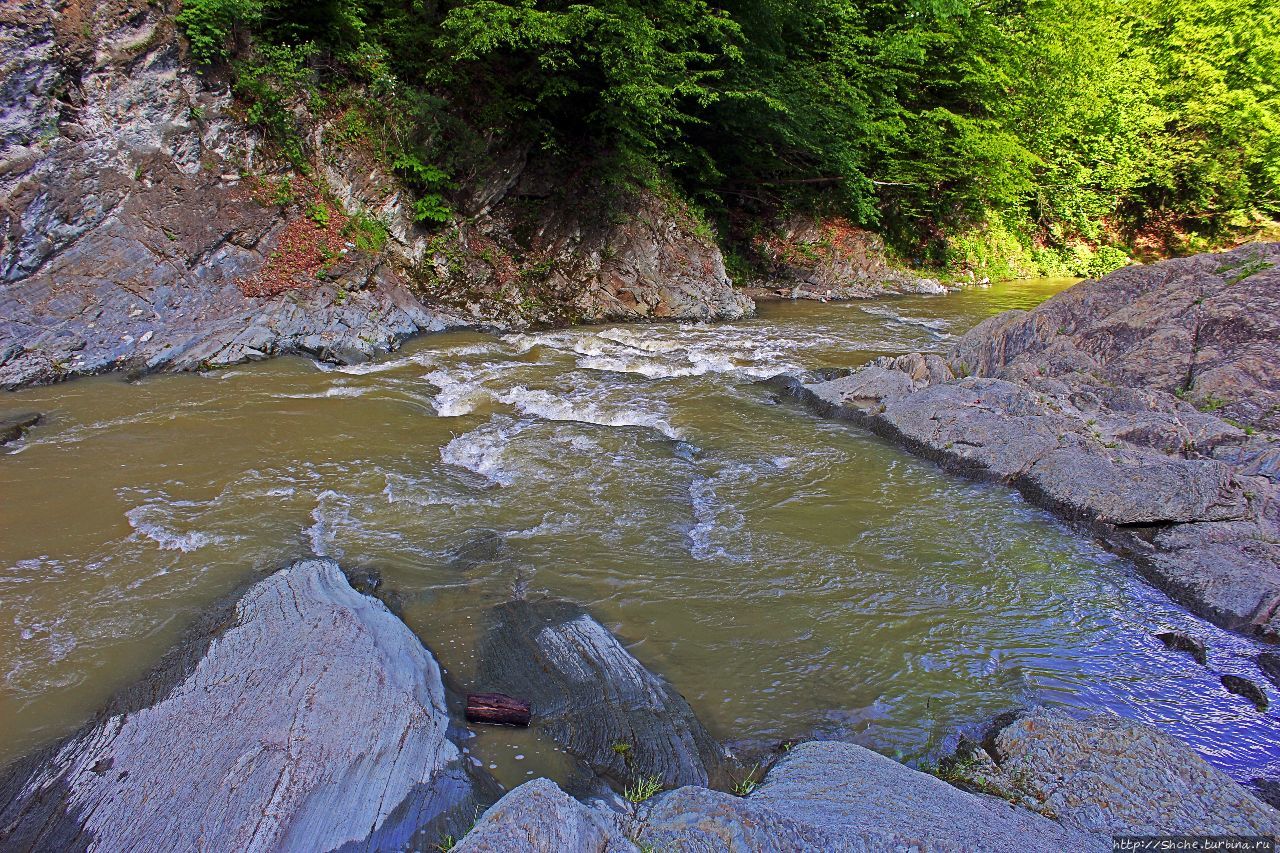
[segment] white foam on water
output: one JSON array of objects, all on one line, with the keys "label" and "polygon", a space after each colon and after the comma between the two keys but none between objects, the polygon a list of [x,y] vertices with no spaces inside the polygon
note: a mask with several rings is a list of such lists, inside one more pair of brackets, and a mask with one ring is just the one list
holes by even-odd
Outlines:
[{"label": "white foam on water", "polygon": [[306,392],[277,394],[279,398],[296,399],[354,398],[362,396],[375,389],[371,387],[336,385],[317,392]]},{"label": "white foam on water", "polygon": [[343,550],[335,546],[340,526],[350,526],[351,521],[349,501],[344,495],[332,490],[325,490],[317,495],[315,507],[310,511],[314,523],[304,531],[313,552],[316,556],[339,558],[343,555]]},{"label": "white foam on water", "polygon": [[495,506],[493,501],[470,497],[465,497],[453,492],[440,491],[431,487],[430,483],[421,479],[391,472],[384,472],[385,485],[382,493],[389,504],[406,503],[421,507],[448,507]]},{"label": "white foam on water", "polygon": [[382,360],[377,360],[348,365],[327,365],[317,362],[317,366],[323,371],[354,375],[365,375],[386,372],[412,365],[426,366],[434,363],[436,354],[432,351],[424,350],[411,355]]},{"label": "white foam on water", "polygon": [[189,507],[195,504],[185,501],[167,501],[163,503],[144,504],[126,511],[125,516],[131,528],[135,531],[134,537],[142,537],[153,541],[163,550],[174,550],[188,553],[225,541],[220,537],[200,531],[180,532],[169,526],[174,521],[172,507]]},{"label": "white foam on water", "polygon": [[471,413],[483,402],[492,399],[492,395],[480,382],[460,380],[456,379],[444,370],[436,370],[428,374],[423,378],[441,390],[432,398],[432,404],[438,417],[457,417]]},{"label": "white foam on water", "polygon": [[[554,421],[573,421],[611,427],[639,427],[652,429],[669,438],[678,439],[680,434],[661,414],[638,408],[623,406],[612,406],[594,401],[585,401],[578,398],[518,385],[505,392],[495,395],[497,400],[513,407],[522,414]],[[595,389],[587,389],[588,394]]]},{"label": "white foam on water", "polygon": [[695,478],[688,487],[695,523],[688,533],[691,556],[700,561],[725,559],[738,564],[750,560],[750,553],[734,553],[725,546],[738,538],[747,523],[745,517],[729,500],[730,493],[743,491],[744,481],[756,479],[752,467],[742,463],[728,463],[711,476]]},{"label": "white foam on water", "polygon": [[439,450],[441,459],[444,463],[471,471],[497,485],[508,486],[515,482],[517,472],[507,457],[507,446],[518,428],[502,425],[492,420],[487,424],[455,437]]}]

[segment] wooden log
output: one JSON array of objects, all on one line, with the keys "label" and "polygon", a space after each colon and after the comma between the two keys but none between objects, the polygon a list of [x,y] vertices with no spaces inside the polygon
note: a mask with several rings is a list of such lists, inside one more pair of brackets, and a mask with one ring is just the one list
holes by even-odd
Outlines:
[{"label": "wooden log", "polygon": [[500,693],[467,694],[465,716],[468,722],[501,725],[528,727],[531,717],[531,708],[529,703]]}]

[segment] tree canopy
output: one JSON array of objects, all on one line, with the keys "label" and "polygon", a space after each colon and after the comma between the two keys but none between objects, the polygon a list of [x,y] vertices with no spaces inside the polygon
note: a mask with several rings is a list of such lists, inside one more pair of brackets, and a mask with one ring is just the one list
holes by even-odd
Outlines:
[{"label": "tree canopy", "polygon": [[666,173],[708,212],[821,209],[885,231],[900,244],[926,247],[936,237],[997,220],[1044,245],[1100,240],[1109,229],[1167,220],[1209,235],[1280,210],[1280,6],[1267,0],[703,0],[326,0],[187,0],[179,16],[198,60],[215,64],[250,41],[261,46],[259,64],[276,46],[308,61],[346,83],[363,86],[397,119],[403,152],[443,181],[477,150],[476,140],[524,140],[576,161],[608,165],[624,174]]}]

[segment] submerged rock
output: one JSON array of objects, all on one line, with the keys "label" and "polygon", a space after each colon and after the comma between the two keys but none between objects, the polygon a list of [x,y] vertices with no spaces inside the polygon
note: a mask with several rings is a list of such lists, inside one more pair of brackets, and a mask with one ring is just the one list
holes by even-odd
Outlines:
[{"label": "submerged rock", "polygon": [[477,804],[477,791],[447,733],[448,721],[438,665],[416,637],[379,602],[354,591],[332,560],[300,561],[264,579],[202,621],[207,632],[175,652],[147,680],[117,697],[94,722],[54,747],[8,768],[0,779],[0,849],[13,850],[95,849],[153,851],[215,847],[239,850],[398,850],[408,843],[428,844],[469,824]]},{"label": "submerged rock", "polygon": [[1100,281],[1080,284],[1029,312],[1012,311],[986,321],[964,336],[947,357],[917,354],[879,358],[849,376],[828,381],[777,383],[825,415],[853,420],[960,474],[1004,482],[1131,556],[1148,577],[1198,614],[1224,627],[1280,641],[1280,452],[1275,449],[1280,397],[1280,306],[1268,296],[1280,283],[1280,243],[1122,270]]},{"label": "submerged rock", "polygon": [[1254,682],[1244,677],[1229,674],[1221,676],[1221,682],[1226,690],[1234,694],[1241,696],[1254,704],[1258,711],[1265,711],[1269,705],[1269,700],[1264,690]]},{"label": "submerged rock", "polygon": [[27,430],[41,421],[42,414],[34,412],[25,412],[6,415],[0,415],[0,446],[17,440],[23,436]]},{"label": "submerged rock", "polygon": [[481,643],[476,690],[506,693],[531,702],[534,724],[597,773],[623,784],[640,777],[656,777],[664,786],[705,785],[722,781],[725,758],[722,748],[699,721],[687,702],[668,682],[645,669],[611,633],[575,604],[551,600],[532,602],[518,599],[493,608],[491,623]]},{"label": "submerged rock", "polygon": [[1188,653],[1201,665],[1207,665],[1207,649],[1203,642],[1180,632],[1168,631],[1156,634],[1156,636],[1167,648]]},{"label": "submerged rock", "polygon": [[1280,654],[1272,652],[1265,652],[1258,655],[1257,664],[1262,673],[1276,686],[1280,688]]},{"label": "submerged rock", "polygon": [[506,537],[498,531],[489,529],[471,531],[465,542],[450,551],[446,558],[449,567],[461,571],[465,571],[486,563],[492,563],[504,554],[507,549]]}]

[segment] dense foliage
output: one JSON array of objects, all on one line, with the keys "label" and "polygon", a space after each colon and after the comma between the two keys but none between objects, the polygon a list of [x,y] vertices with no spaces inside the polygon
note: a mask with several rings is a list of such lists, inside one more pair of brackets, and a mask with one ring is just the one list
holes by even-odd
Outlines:
[{"label": "dense foliage", "polygon": [[333,93],[359,87],[360,128],[375,129],[390,161],[423,195],[422,220],[447,218],[446,191],[504,145],[533,144],[575,163],[638,179],[667,174],[707,212],[746,222],[792,207],[837,213],[886,232],[897,245],[938,262],[1011,246],[1070,264],[1072,244],[1117,242],[1122,234],[1160,226],[1211,237],[1280,212],[1280,6],[1268,0],[717,0],[322,0],[186,0],[179,17],[198,60],[217,65],[233,58],[242,94],[269,125],[272,98],[294,90],[303,65]]}]

